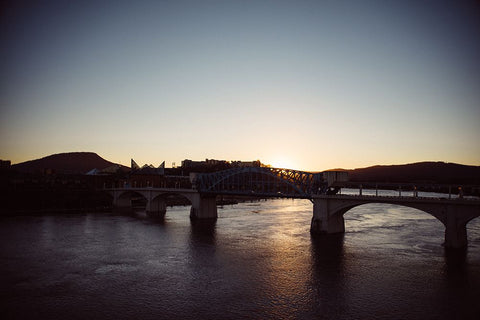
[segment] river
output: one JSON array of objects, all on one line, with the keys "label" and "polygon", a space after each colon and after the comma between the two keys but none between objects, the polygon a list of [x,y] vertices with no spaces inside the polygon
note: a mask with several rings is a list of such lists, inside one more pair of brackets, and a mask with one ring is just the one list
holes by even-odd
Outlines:
[{"label": "river", "polygon": [[346,234],[312,237],[309,232],[313,204],[307,200],[276,199],[219,207],[217,222],[192,223],[189,218],[190,206],[169,208],[163,221],[151,219],[141,212],[131,215],[99,213],[6,217],[0,219],[1,319],[320,319],[480,319],[480,218],[467,224],[469,246],[466,251],[446,251],[443,246],[444,226],[432,216],[415,209],[385,204],[368,204],[354,208],[345,214]]}]

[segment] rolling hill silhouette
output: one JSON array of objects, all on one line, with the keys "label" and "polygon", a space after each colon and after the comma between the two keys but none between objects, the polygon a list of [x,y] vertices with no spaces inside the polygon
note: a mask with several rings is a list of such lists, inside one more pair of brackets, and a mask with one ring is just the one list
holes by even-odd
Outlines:
[{"label": "rolling hill silhouette", "polygon": [[[40,173],[47,169],[53,169],[56,173],[73,174],[83,174],[95,168],[100,169],[104,169],[108,167],[117,165],[119,165],[104,159],[97,154],[92,152],[73,152],[69,153],[63,153],[47,156],[43,158],[24,162],[12,165],[13,169],[20,172],[33,173]],[[129,169],[128,167],[120,166],[124,169]]]},{"label": "rolling hill silhouette", "polygon": [[350,181],[379,182],[405,182],[428,183],[451,184],[449,183],[464,184],[480,184],[480,166],[473,166],[441,162],[420,162],[416,163],[399,165],[379,165],[370,167],[351,170],[347,170],[349,174]]}]

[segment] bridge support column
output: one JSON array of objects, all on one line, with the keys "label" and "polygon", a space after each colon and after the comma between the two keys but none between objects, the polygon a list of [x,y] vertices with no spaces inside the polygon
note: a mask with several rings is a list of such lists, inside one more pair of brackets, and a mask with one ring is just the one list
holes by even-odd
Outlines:
[{"label": "bridge support column", "polygon": [[345,231],[345,226],[344,222],[343,213],[330,212],[329,204],[329,200],[325,199],[314,199],[313,210],[313,216],[311,222],[311,227],[310,232],[316,234],[321,234],[344,233]]},{"label": "bridge support column", "polygon": [[467,246],[468,242],[467,236],[466,223],[464,219],[460,219],[457,215],[458,213],[455,207],[450,205],[447,207],[447,211],[445,227],[445,242],[444,244],[446,248],[462,248]]},{"label": "bridge support column", "polygon": [[192,199],[192,205],[190,214],[190,218],[195,219],[216,219],[217,215],[216,196],[206,197],[201,196],[200,194],[196,194]]},{"label": "bridge support column", "polygon": [[165,216],[166,212],[166,202],[164,198],[156,197],[158,198],[151,199],[147,202],[146,211],[147,215],[151,217],[159,218],[163,218]]}]

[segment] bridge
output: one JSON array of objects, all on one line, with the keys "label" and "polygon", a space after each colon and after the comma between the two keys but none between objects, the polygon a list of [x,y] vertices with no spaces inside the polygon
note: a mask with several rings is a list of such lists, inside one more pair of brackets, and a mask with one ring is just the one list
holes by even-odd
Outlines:
[{"label": "bridge", "polygon": [[331,171],[316,173],[285,169],[260,167],[233,168],[232,169],[210,173],[203,173],[191,174],[190,178],[192,185],[192,189],[162,188],[148,187],[144,188],[134,188],[126,186],[122,188],[112,188],[107,190],[113,197],[113,204],[115,209],[120,210],[132,207],[132,197],[139,196],[146,199],[146,211],[150,216],[163,217],[166,212],[166,198],[172,194],[181,195],[189,200],[192,205],[189,216],[193,219],[213,219],[217,218],[216,196],[221,195],[231,195],[264,198],[287,198],[310,199],[313,204],[313,215],[310,229],[312,233],[327,234],[345,232],[345,225],[343,215],[349,210],[357,206],[369,203],[385,203],[410,207],[418,209],[430,214],[442,222],[445,227],[445,246],[455,248],[465,247],[467,243],[467,235],[466,226],[469,221],[480,216],[480,199],[452,198],[434,198],[418,197],[418,192],[414,191],[413,196],[391,196],[363,195],[360,188],[359,195],[342,195],[337,193],[345,176],[340,172]]}]

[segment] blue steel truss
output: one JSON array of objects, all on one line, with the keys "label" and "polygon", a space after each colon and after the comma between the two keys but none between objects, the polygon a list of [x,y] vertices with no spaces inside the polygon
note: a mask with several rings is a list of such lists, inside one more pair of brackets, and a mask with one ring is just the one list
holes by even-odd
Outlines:
[{"label": "blue steel truss", "polygon": [[321,173],[314,173],[285,169],[262,167],[246,167],[244,168],[237,168],[209,173],[197,173],[193,182],[194,186],[200,193],[241,195],[264,197],[307,198],[311,198],[311,195],[319,192],[320,188],[326,184],[323,181]]}]

